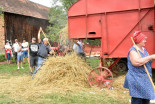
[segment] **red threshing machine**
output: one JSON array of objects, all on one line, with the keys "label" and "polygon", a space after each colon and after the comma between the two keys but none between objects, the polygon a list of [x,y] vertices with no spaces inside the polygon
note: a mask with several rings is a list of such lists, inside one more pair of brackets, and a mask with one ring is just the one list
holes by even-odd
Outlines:
[{"label": "red threshing machine", "polygon": [[[101,47],[100,56],[101,60],[100,67],[97,68],[91,71],[89,77],[88,76],[89,84],[92,86],[100,86],[101,88],[106,85],[109,89],[110,88],[112,81],[113,76],[112,71],[115,75],[116,74],[114,70],[112,69],[115,67],[116,63],[120,62],[122,59],[126,59],[128,52],[128,51],[132,45],[133,45],[130,37],[131,37],[133,33],[137,30],[141,30],[148,37],[146,47],[145,47],[148,51],[151,54],[155,53],[155,32],[154,34],[155,26],[155,16],[154,0],[79,0],[69,9],[68,13],[68,17],[69,37],[71,39],[77,38],[84,39],[100,39],[101,41]],[[107,60],[112,58],[115,59],[109,66],[105,67],[105,62],[103,58]],[[155,68],[155,63],[153,63],[151,68]]]}]

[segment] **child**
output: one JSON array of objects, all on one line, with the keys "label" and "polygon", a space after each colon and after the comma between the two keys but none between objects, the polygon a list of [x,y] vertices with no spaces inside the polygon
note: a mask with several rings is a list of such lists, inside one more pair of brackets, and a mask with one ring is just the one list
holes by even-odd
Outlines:
[{"label": "child", "polygon": [[16,69],[19,69],[19,63],[21,63],[21,68],[24,69],[22,65],[23,57],[23,52],[22,47],[20,42],[18,43],[19,45],[17,55],[18,63],[17,61],[18,68]]},{"label": "child", "polygon": [[11,51],[11,47],[8,40],[6,41],[5,50],[5,56],[7,59],[7,64],[10,65],[11,55],[12,55]]}]

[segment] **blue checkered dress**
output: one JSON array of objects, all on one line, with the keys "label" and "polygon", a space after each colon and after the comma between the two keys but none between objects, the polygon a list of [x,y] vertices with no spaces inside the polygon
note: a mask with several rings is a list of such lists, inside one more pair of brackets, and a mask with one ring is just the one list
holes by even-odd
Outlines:
[{"label": "blue checkered dress", "polygon": [[[143,66],[137,67],[133,66],[130,60],[129,56],[129,54],[127,58],[128,62],[128,69],[129,69],[125,79],[124,85],[124,89],[125,88],[129,89],[130,96],[138,98],[148,99],[153,100],[151,99],[155,99],[155,95],[153,87],[150,81],[148,76],[147,75]],[[145,64],[150,75],[152,78],[152,74],[151,61],[149,61],[149,62]],[[149,55],[145,49],[144,50],[145,53],[144,54],[140,51],[139,51],[142,57],[145,57]],[[133,47],[128,51],[130,52],[132,50],[136,51],[137,50]]]}]

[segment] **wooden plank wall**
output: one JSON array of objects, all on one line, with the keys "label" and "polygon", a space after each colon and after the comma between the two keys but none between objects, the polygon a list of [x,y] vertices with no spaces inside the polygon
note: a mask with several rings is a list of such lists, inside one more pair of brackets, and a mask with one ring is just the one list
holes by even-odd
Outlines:
[{"label": "wooden plank wall", "polygon": [[2,14],[0,14],[0,54],[3,53],[4,53],[4,49],[5,41],[4,28],[4,15]]},{"label": "wooden plank wall", "polygon": [[42,27],[44,31],[48,25],[49,25],[48,20],[40,19],[26,16],[15,14],[8,13],[4,13],[5,29],[5,40],[11,40],[14,44],[14,40],[17,39],[20,41],[18,42],[22,42],[23,37],[24,38],[29,42],[31,42],[32,37],[36,37],[37,38],[38,31],[40,27]]}]

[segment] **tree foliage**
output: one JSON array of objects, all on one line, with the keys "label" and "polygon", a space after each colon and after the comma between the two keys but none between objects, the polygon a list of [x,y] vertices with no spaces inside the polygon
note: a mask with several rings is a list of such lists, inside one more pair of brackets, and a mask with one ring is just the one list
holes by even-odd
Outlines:
[{"label": "tree foliage", "polygon": [[66,26],[67,20],[67,16],[65,11],[64,11],[62,6],[55,6],[51,8],[49,14],[50,19],[49,22],[51,25],[47,28],[49,32],[48,34],[48,38],[50,38],[50,40],[54,41],[58,41],[59,37],[59,32],[63,27],[64,29],[65,24]]},{"label": "tree foliage", "polygon": [[[52,25],[48,26],[47,31],[48,29],[48,38],[53,41],[58,41],[59,39],[60,30],[64,28],[67,23],[67,15],[68,9],[73,3],[77,1],[78,0],[53,0],[54,2],[52,5],[52,6],[49,13],[49,19],[50,17],[49,23]],[[61,2],[62,3],[62,7],[61,5],[57,5],[57,2]]]},{"label": "tree foliage", "polygon": [[79,0],[54,0],[54,3],[59,2],[61,2],[66,12],[67,12],[70,7],[77,1]]},{"label": "tree foliage", "polygon": [[[49,15],[50,20],[49,21],[51,25],[49,26],[48,27],[49,35],[48,33],[48,38],[53,41],[58,41],[59,39],[60,31],[64,28],[67,23],[67,17],[68,9],[77,1],[79,0],[53,0],[54,3],[53,4],[50,10]],[[88,38],[85,42],[90,44],[91,45],[100,45],[101,43],[99,39],[93,39],[95,40],[89,39]],[[56,2],[60,2],[62,4],[61,6],[56,4],[58,3]]]},{"label": "tree foliage", "polygon": [[78,0],[60,0],[62,3],[66,11],[68,11],[68,9]]}]

